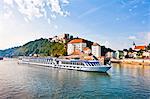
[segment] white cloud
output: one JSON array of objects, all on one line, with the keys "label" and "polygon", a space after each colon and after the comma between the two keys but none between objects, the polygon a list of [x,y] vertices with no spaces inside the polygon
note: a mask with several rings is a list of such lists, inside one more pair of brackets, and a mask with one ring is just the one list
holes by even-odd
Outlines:
[{"label": "white cloud", "polygon": [[67,0],[62,0],[63,3],[68,4],[69,4],[69,1]]},{"label": "white cloud", "polygon": [[49,0],[48,4],[51,6],[51,11],[59,14],[63,16],[64,14],[62,10],[61,9],[60,4],[59,6],[59,1],[57,0]]},{"label": "white cloud", "polygon": [[28,23],[31,21],[25,17],[24,16],[24,20]]},{"label": "white cloud", "polygon": [[136,36],[129,36],[128,39],[133,40],[137,39],[136,38]]},{"label": "white cloud", "polygon": [[148,40],[150,40],[150,32],[146,35],[148,35]]},{"label": "white cloud", "polygon": [[6,12],[8,13],[4,13],[4,18],[6,19],[10,18],[11,15],[12,17],[12,12],[10,11]]},{"label": "white cloud", "polygon": [[[67,4],[70,2],[67,0],[63,0],[63,2],[60,1],[62,0],[3,0],[4,2],[4,6],[12,7],[13,9],[13,7],[19,11],[25,18],[24,17],[25,21],[29,20],[27,21],[31,20],[30,21],[34,18],[38,18],[43,17],[47,18],[51,17],[50,20],[51,18],[55,19],[56,17],[56,15],[64,16],[64,17],[69,15],[69,12],[63,10],[62,4]],[[48,16],[47,13],[50,14],[52,14]],[[46,8],[50,8],[50,10],[49,10]],[[9,9],[10,10],[13,12],[13,10]],[[15,5],[17,6],[14,6]]]},{"label": "white cloud", "polygon": [[142,33],[137,33],[136,36],[129,36],[128,39],[130,40],[134,40],[136,43],[141,44],[145,44],[146,45],[150,43],[150,32],[140,32]]},{"label": "white cloud", "polygon": [[4,7],[5,12],[3,14],[3,18],[5,19],[9,19],[11,17],[12,18],[13,17],[13,13],[10,9],[9,7],[5,6]]},{"label": "white cloud", "polygon": [[149,43],[150,43],[150,32],[148,32],[145,37],[146,38],[146,42]]},{"label": "white cloud", "polygon": [[55,27],[53,28],[58,29],[58,26],[56,25],[53,26]]},{"label": "white cloud", "polygon": [[48,17],[47,21],[48,19],[48,24],[51,24],[51,21]]},{"label": "white cloud", "polygon": [[12,6],[13,4],[13,0],[4,0],[4,3]]},{"label": "white cloud", "polygon": [[51,18],[56,19],[56,15],[52,14],[51,17]]}]

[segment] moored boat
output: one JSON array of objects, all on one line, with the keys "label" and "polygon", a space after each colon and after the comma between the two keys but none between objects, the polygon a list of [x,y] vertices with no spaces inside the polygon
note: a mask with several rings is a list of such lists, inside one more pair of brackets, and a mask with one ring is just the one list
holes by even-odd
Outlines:
[{"label": "moored boat", "polygon": [[73,60],[61,59],[49,57],[45,58],[33,57],[25,57],[27,58],[23,58],[19,59],[19,63],[30,64],[39,65],[49,67],[53,67],[67,69],[77,70],[84,71],[100,72],[106,72],[112,67],[109,65],[103,65],[97,60],[89,60],[91,61],[83,60]]},{"label": "moored boat", "polygon": [[3,60],[3,57],[0,57],[0,60]]}]

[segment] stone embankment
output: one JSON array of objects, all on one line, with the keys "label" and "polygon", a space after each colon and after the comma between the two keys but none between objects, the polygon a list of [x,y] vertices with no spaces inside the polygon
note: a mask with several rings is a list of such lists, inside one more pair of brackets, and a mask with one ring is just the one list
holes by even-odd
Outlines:
[{"label": "stone embankment", "polygon": [[143,65],[150,66],[150,59],[111,59],[111,62],[114,63],[119,63],[128,64],[139,65]]}]

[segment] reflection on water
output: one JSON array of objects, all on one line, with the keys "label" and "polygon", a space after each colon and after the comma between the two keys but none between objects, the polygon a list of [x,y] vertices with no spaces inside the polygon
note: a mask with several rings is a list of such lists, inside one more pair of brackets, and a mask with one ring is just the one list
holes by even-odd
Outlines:
[{"label": "reflection on water", "polygon": [[73,70],[69,70],[54,68],[43,67],[32,65],[24,65],[22,64],[18,65],[16,61],[0,61],[0,99],[14,98],[23,99],[21,98],[26,99],[26,98],[30,99],[34,98],[35,99],[40,98],[41,99],[50,98],[59,99],[66,98],[64,99],[77,98],[85,98],[89,99],[93,98],[97,98],[99,99],[100,97],[105,98],[150,98],[150,66],[137,66],[125,65],[113,64],[113,66],[109,71],[108,73],[86,72],[77,71]]}]

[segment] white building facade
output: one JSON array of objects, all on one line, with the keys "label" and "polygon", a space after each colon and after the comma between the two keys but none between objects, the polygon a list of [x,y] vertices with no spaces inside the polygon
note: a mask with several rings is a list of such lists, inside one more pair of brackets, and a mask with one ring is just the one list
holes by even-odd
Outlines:
[{"label": "white building facade", "polygon": [[101,57],[101,46],[99,44],[95,43],[92,45],[92,54],[97,57]]},{"label": "white building facade", "polygon": [[99,44],[95,43],[92,44],[94,45],[87,47],[87,43],[86,40],[79,38],[77,39],[71,40],[67,45],[67,54],[70,55],[77,50],[86,54],[90,54],[91,53],[96,57],[98,58],[101,57],[101,46]]},{"label": "white building facade", "polygon": [[75,39],[71,41],[67,44],[67,51],[68,55],[72,54],[75,50],[83,51],[83,49],[87,46],[85,41],[83,40],[85,39]]}]

